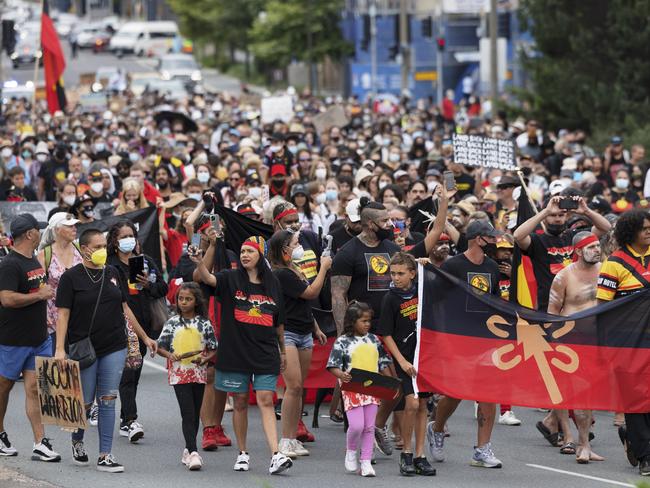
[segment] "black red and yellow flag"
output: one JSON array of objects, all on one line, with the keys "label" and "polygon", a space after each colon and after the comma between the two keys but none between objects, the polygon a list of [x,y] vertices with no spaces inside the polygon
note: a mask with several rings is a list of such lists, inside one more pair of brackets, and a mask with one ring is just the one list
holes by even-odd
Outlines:
[{"label": "black red and yellow flag", "polygon": [[[515,243],[513,255],[512,272],[509,296],[511,301],[526,307],[536,309],[538,305],[537,286],[532,261],[528,256],[524,255],[518,245]],[[521,191],[518,201],[517,219],[516,226],[519,227],[522,223],[536,215],[525,190],[522,186]]]},{"label": "black red and yellow flag", "polygon": [[63,73],[66,66],[65,59],[57,33],[51,18],[50,19],[49,0],[43,0],[43,8],[41,18],[41,36],[42,58],[45,75],[46,97],[48,105],[48,109],[51,114],[57,111],[65,111],[66,105],[66,100],[65,91],[63,85]]},{"label": "black red and yellow flag", "polygon": [[560,317],[522,307],[476,289],[437,268],[419,268],[419,278],[418,344],[415,361],[418,374],[414,386],[421,392],[439,392],[455,398],[534,407],[639,412],[650,412],[650,290],[616,300],[567,317]]}]

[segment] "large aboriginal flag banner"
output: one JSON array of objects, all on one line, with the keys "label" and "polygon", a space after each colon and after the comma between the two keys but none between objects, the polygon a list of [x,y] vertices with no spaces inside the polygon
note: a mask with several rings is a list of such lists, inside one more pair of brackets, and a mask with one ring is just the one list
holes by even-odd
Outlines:
[{"label": "large aboriginal flag banner", "polygon": [[561,317],[521,307],[491,295],[487,295],[437,268],[419,268],[418,344],[415,360],[418,375],[415,381],[416,391],[442,393],[456,398],[533,407],[622,411],[631,413],[650,411],[650,289],[567,317]]},{"label": "large aboriginal flag banner", "polygon": [[59,110],[65,111],[66,105],[66,98],[63,86],[63,74],[66,65],[64,56],[56,30],[50,17],[49,0],[44,0],[41,18],[41,42],[43,57],[43,63],[45,75],[46,95],[48,105],[48,109],[51,114]]}]

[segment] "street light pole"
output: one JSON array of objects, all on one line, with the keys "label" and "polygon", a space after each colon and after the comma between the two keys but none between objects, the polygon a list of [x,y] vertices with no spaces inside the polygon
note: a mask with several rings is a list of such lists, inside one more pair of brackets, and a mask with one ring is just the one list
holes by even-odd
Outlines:
[{"label": "street light pole", "polygon": [[399,25],[400,37],[399,41],[400,45],[401,63],[401,88],[403,94],[408,88],[409,84],[410,62],[410,47],[408,43],[408,14],[407,10],[408,6],[408,0],[400,0],[400,10]]},{"label": "street light pole", "polygon": [[492,113],[496,113],[496,109],[498,94],[498,70],[497,47],[498,30],[497,15],[497,0],[490,0],[489,26],[490,34],[490,90]]},{"label": "street light pole", "polygon": [[374,99],[377,93],[377,51],[376,36],[377,32],[376,23],[376,17],[377,13],[376,8],[376,0],[369,0],[370,2],[369,8],[370,26],[370,40],[371,62],[371,94]]},{"label": "street light pole", "polygon": [[[437,104],[442,108],[443,92],[443,52],[438,45],[437,47],[436,54],[436,92]],[[438,37],[444,39],[444,23],[442,1],[438,1],[436,8],[438,27]]]}]

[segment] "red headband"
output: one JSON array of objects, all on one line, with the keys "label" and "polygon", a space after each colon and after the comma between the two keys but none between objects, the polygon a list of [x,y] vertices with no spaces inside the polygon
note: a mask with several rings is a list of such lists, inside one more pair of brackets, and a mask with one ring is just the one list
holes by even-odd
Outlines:
[{"label": "red headband", "polygon": [[251,247],[258,251],[264,257],[264,251],[265,243],[262,237],[251,236],[242,243],[242,247],[245,246]]},{"label": "red headband", "polygon": [[574,262],[578,260],[578,256],[575,252],[575,250],[584,248],[585,247],[595,242],[599,242],[599,239],[593,233],[577,242],[574,246],[574,250],[573,259]]},{"label": "red headband", "polygon": [[210,221],[206,221],[205,223],[198,228],[198,232],[202,231],[206,229],[211,226],[211,222]]},{"label": "red headband", "polygon": [[277,215],[274,219],[274,221],[278,221],[285,217],[289,215],[298,214],[297,210],[294,208],[288,208]]}]

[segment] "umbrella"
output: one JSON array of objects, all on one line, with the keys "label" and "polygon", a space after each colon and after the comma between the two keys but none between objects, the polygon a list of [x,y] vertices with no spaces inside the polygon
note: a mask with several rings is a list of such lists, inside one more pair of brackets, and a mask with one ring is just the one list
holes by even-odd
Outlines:
[{"label": "umbrella", "polygon": [[164,121],[168,121],[171,126],[174,123],[179,121],[183,123],[183,132],[194,132],[198,130],[198,127],[195,121],[194,121],[187,115],[183,113],[179,112],[175,112],[167,110],[163,110],[155,114],[154,119],[158,125],[159,124]]}]

